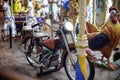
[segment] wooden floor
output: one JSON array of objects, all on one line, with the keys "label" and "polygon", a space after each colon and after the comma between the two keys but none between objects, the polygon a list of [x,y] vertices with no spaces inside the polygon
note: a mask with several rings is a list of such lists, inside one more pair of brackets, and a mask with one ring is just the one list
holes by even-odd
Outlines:
[{"label": "wooden floor", "polygon": [[3,44],[4,43],[0,42],[0,69],[8,70],[9,71],[16,72],[18,74],[24,75],[31,78],[33,80],[39,80],[37,79],[42,80],[69,80],[66,75],[64,71],[64,68],[59,71],[48,74],[41,76],[40,77],[36,76],[36,73],[39,72],[39,68],[36,68],[29,65],[26,59],[22,49],[22,46],[19,46],[20,40],[16,40],[13,45],[13,48],[11,49],[9,49],[9,43],[6,42],[3,46]]},{"label": "wooden floor", "polygon": [[[0,69],[2,69],[10,71],[17,73],[15,74],[23,75],[30,78],[32,80],[69,80],[66,75],[64,71],[64,68],[59,71],[44,75],[37,77],[36,74],[39,70],[38,68],[32,67],[29,65],[25,58],[25,56],[23,52],[22,46],[19,45],[21,41],[20,41],[19,37],[18,40],[17,38],[13,44],[13,48],[11,49],[9,49],[9,43],[7,42],[3,43],[3,42],[0,42]],[[116,70],[117,71],[112,71],[104,68],[102,67],[96,67],[95,79],[93,80],[120,80],[120,69]],[[94,52],[97,53],[97,57],[100,56],[98,52]],[[28,80],[30,79],[25,79]],[[0,40],[1,41],[1,37]]]}]

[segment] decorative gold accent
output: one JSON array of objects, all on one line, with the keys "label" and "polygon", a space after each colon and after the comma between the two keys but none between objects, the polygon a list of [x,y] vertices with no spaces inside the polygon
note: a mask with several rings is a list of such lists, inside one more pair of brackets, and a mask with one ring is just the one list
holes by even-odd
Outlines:
[{"label": "decorative gold accent", "polygon": [[80,41],[86,41],[87,39],[87,35],[85,34],[80,34],[82,35],[78,34],[77,38],[78,36],[77,40]]},{"label": "decorative gold accent", "polygon": [[75,47],[80,49],[84,49],[88,48],[88,45],[75,45]]},{"label": "decorative gold accent", "polygon": [[76,41],[75,47],[78,48],[83,49],[88,48],[88,44],[87,35],[85,34],[80,35],[82,36],[79,35],[77,40],[79,41],[77,43]]},{"label": "decorative gold accent", "polygon": [[86,6],[88,6],[90,1],[91,0],[86,0]]}]

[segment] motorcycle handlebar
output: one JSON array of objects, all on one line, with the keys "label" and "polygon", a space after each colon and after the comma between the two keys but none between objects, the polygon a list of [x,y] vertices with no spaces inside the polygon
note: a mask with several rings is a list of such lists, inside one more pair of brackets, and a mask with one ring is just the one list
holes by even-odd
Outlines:
[{"label": "motorcycle handlebar", "polygon": [[38,22],[38,23],[32,26],[32,28],[36,27],[37,26],[47,25],[52,31],[57,31],[53,29],[55,28],[52,27],[52,25],[50,25],[45,22]]},{"label": "motorcycle handlebar", "polygon": [[39,25],[39,23],[38,23],[34,25],[32,25],[32,29],[33,28]]}]

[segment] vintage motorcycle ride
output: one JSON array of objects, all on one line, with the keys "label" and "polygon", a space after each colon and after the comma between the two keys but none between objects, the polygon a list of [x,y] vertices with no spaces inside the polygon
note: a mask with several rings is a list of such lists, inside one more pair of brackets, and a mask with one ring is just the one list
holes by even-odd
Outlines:
[{"label": "vintage motorcycle ride", "polygon": [[[38,74],[40,75],[48,72],[57,71],[64,67],[67,75],[70,80],[75,80],[76,65],[77,57],[77,51],[75,47],[75,43],[73,33],[73,25],[68,21],[64,21],[60,26],[59,28],[54,28],[52,25],[52,27],[46,23],[45,22],[41,22],[34,25],[32,27],[29,32],[30,32],[30,36],[27,36],[23,41],[24,46],[25,44],[25,53],[27,61],[31,64],[30,65],[39,67],[40,68],[40,72]],[[93,80],[94,78],[95,71],[94,68],[94,64],[92,62],[91,63],[87,57],[86,56],[87,68],[87,79],[89,80]],[[46,26],[50,29],[46,31],[45,29]],[[32,29],[36,27],[38,28],[34,29]]]}]

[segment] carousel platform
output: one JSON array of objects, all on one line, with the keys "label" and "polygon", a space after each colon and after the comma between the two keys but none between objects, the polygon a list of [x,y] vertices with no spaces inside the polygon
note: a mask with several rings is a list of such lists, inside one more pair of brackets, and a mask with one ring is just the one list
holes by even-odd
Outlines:
[{"label": "carousel platform", "polygon": [[[18,39],[13,42],[13,47],[11,50],[9,47],[9,43],[7,42],[3,43],[1,40],[0,45],[0,80],[69,80],[64,70],[64,68],[63,68],[59,71],[44,75],[40,76],[41,77],[36,76],[36,74],[39,70],[39,69],[35,67],[31,67],[26,60],[25,57],[22,47],[24,47],[19,45],[20,43],[20,39]],[[93,80],[120,80],[120,68],[114,71],[111,70],[103,67],[101,66],[95,66],[95,79]],[[101,56],[100,52],[96,51],[95,53],[96,57],[100,58],[99,57]],[[10,75],[7,74],[12,74]]]},{"label": "carousel platform", "polygon": [[[116,60],[118,61],[113,62],[113,56],[114,50],[111,57],[110,56],[111,63],[117,65],[118,67],[118,69],[114,70],[113,70],[107,66],[107,61],[105,58],[103,62],[99,61],[98,60],[95,64],[95,79],[93,80],[120,80],[120,59]],[[97,58],[101,58],[102,55],[101,55],[99,51],[94,51],[94,53]]]}]

